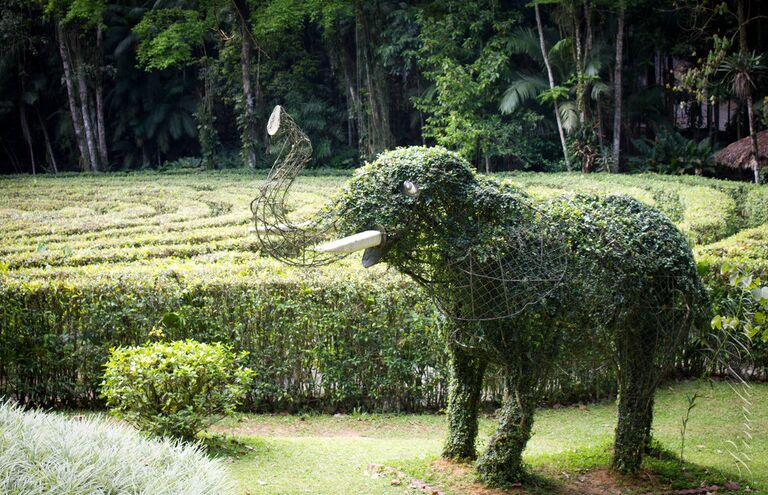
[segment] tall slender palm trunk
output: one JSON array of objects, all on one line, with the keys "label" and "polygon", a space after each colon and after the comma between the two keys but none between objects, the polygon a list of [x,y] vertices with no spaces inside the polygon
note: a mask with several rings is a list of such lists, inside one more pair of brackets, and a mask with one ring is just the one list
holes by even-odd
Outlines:
[{"label": "tall slender palm trunk", "polygon": [[[107,170],[109,165],[108,158],[108,150],[106,138],[106,129],[104,119],[103,86],[102,77],[98,77],[96,85],[95,98],[96,125],[98,140],[98,153],[102,169]],[[103,64],[103,32],[99,27],[97,30],[97,47],[99,64]]]},{"label": "tall slender palm trunk", "polygon": [[29,152],[33,175],[37,174],[36,173],[36,163],[32,141],[26,114],[25,104],[20,100],[19,107],[20,122],[23,135],[28,147],[28,152]]},{"label": "tall slender palm trunk", "polygon": [[78,60],[76,71],[77,75],[77,84],[80,98],[81,112],[85,134],[86,144],[91,165],[91,171],[95,172],[99,170],[99,162],[95,134],[95,126],[93,120],[91,106],[88,93],[88,87],[83,68],[82,62]]},{"label": "tall slender palm trunk", "polygon": [[[752,167],[755,183],[760,183],[760,174],[759,151],[755,121],[753,103],[753,98],[751,90],[748,90],[746,98],[751,146],[750,166]],[[747,28],[748,19],[747,21],[745,10],[745,0],[739,0],[737,3],[737,15],[739,23],[739,49],[742,54],[748,53]]]},{"label": "tall slender palm trunk", "polygon": [[[550,89],[554,89],[555,85],[554,78],[547,52],[544,38],[539,6],[536,2],[534,6],[540,43],[540,47],[547,72]],[[564,131],[557,102],[555,100],[554,107],[554,111],[559,135],[567,170],[570,171],[572,169],[567,147]]]},{"label": "tall slender palm trunk", "polygon": [[614,113],[613,132],[612,167],[614,173],[619,171],[621,147],[622,107],[622,76],[623,54],[625,11],[625,7],[622,1],[620,7],[617,30],[616,47],[616,55],[614,71]]}]

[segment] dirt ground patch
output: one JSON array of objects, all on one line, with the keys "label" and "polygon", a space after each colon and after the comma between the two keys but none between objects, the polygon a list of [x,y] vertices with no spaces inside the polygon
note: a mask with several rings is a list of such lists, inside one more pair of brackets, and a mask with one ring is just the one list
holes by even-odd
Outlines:
[{"label": "dirt ground patch", "polygon": [[460,493],[468,495],[539,495],[545,493],[555,495],[713,495],[739,489],[738,484],[732,483],[725,486],[711,485],[679,489],[675,489],[659,480],[657,476],[645,470],[632,477],[620,475],[606,468],[595,469],[581,473],[552,472],[538,473],[549,479],[545,486],[533,483],[529,486],[524,484],[508,489],[487,488],[475,479],[473,465],[444,460],[437,460],[431,464],[431,475],[436,481],[429,483],[416,480],[416,485],[422,483],[424,487],[423,491],[429,495],[443,495],[447,493]]},{"label": "dirt ground patch", "polygon": [[429,437],[435,435],[442,436],[445,430],[444,422],[438,417],[426,419],[422,417],[395,416],[389,417],[384,415],[370,416],[357,416],[339,414],[335,415],[310,415],[306,416],[274,415],[263,415],[256,417],[245,415],[235,420],[229,420],[211,427],[211,431],[242,436],[267,437],[302,437],[306,436],[351,438],[358,437]]}]

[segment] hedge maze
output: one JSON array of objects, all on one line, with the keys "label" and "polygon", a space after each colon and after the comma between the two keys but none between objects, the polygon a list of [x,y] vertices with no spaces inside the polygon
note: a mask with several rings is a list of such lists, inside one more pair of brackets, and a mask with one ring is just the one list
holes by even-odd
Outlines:
[{"label": "hedge maze", "polygon": [[[246,406],[254,410],[303,410],[341,411],[356,408],[391,411],[433,410],[445,406],[449,361],[437,328],[435,309],[414,283],[381,265],[364,271],[355,255],[333,266],[307,271],[286,267],[257,252],[248,206],[264,176],[246,172],[178,172],[170,174],[144,173],[104,176],[0,177],[0,221],[4,227],[0,243],[0,395],[11,395],[25,403],[86,405],[100,402],[96,392],[110,346],[143,343],[158,336],[226,342],[250,353],[248,365],[258,372]],[[629,195],[666,213],[693,244],[701,275],[709,287],[721,285],[720,267],[724,263],[740,263],[759,275],[768,273],[765,260],[768,253],[768,193],[757,186],[692,177],[543,174],[502,174],[497,177],[542,200],[570,191]],[[544,386],[544,400],[559,401],[603,398],[615,392],[615,378],[608,369],[581,365],[565,357],[561,366],[568,371],[554,375]],[[293,189],[295,220],[300,221],[319,209],[349,178],[345,173],[320,173],[299,179]],[[504,383],[490,380],[486,396],[500,398]],[[599,350],[591,349],[577,361],[603,362]],[[752,358],[765,359],[759,347]]]}]

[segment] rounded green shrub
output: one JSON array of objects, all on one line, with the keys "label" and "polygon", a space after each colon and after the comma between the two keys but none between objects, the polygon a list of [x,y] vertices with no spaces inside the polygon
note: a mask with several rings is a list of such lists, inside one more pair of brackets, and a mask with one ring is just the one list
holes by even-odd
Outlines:
[{"label": "rounded green shrub", "polygon": [[233,484],[226,476],[226,470],[220,462],[207,457],[198,446],[182,443],[175,440],[146,438],[128,426],[95,418],[68,418],[55,414],[24,410],[8,402],[0,402],[0,493],[7,495],[75,495],[139,493],[163,495],[219,495],[233,492]]},{"label": "rounded green shrub", "polygon": [[155,434],[189,439],[221,417],[232,414],[248,390],[254,373],[241,364],[247,353],[234,353],[227,347],[219,343],[209,344],[188,340],[168,343],[152,343],[142,346],[112,349],[102,384],[102,394],[115,415],[130,422],[138,428]]}]

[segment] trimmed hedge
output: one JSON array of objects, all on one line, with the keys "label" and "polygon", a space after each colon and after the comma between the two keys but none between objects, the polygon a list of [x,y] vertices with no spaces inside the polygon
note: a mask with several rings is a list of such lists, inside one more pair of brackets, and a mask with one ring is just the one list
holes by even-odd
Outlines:
[{"label": "trimmed hedge", "polygon": [[55,281],[7,284],[0,293],[0,395],[15,395],[18,400],[37,404],[82,406],[97,401],[96,393],[111,346],[143,344],[157,327],[161,327],[167,340],[194,339],[205,342],[219,341],[250,353],[245,364],[257,373],[248,400],[249,407],[267,411],[313,408],[325,410],[348,410],[355,407],[406,410],[439,407],[443,402],[443,388],[440,384],[444,366],[442,343],[435,333],[434,312],[417,290],[401,278],[335,280],[285,275],[282,279],[265,282],[234,274],[231,278],[209,281],[206,275],[226,268],[212,264],[201,271],[199,266],[178,266],[136,277],[120,276],[98,280],[81,280],[74,284]]},{"label": "trimmed hedge", "polygon": [[[246,406],[259,411],[346,411],[356,408],[387,411],[410,411],[442,408],[445,401],[446,358],[435,309],[413,283],[381,267],[363,271],[356,256],[320,270],[300,271],[260,257],[249,229],[248,205],[259,179],[245,173],[213,173],[199,174],[43,177],[34,182],[26,178],[0,178],[4,201],[0,206],[4,234],[0,240],[0,395],[13,396],[22,402],[44,405],[99,405],[98,386],[110,346],[144,344],[159,327],[167,340],[191,338],[204,342],[219,341],[250,353],[247,365],[257,372]],[[695,241],[715,243],[695,248],[705,282],[714,289],[721,287],[719,264],[726,259],[749,264],[756,273],[768,273],[768,226],[729,235],[743,228],[764,225],[768,212],[768,188],[694,177],[557,174],[504,174],[504,179],[544,198],[570,191],[629,194],[664,211]],[[560,364],[559,374],[546,385],[545,396],[552,402],[604,398],[614,391],[613,373],[597,350],[583,347],[575,334],[565,345],[574,350],[573,358]],[[315,177],[298,182],[296,212],[299,218],[320,206],[345,180],[338,177]],[[491,379],[484,397],[499,400],[502,389]],[[692,353],[680,364],[685,372],[695,372],[699,364]]]}]

